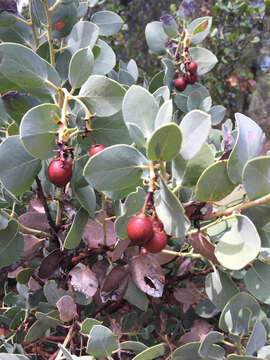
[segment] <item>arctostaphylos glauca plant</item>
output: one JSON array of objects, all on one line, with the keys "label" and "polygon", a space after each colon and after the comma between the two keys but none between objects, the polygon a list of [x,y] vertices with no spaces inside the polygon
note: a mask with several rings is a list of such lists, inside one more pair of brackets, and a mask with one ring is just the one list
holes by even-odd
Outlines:
[{"label": "arctostaphylos glauca plant", "polygon": [[23,17],[17,10],[15,0],[0,1],[0,108],[1,134],[0,157],[0,265],[1,269],[0,360],[55,359],[211,360],[270,359],[269,335],[270,331],[269,307],[270,301],[270,156],[261,154],[265,136],[260,127],[250,118],[238,112],[232,120],[225,118],[225,107],[213,103],[209,91],[199,83],[206,72],[214,71],[218,58],[201,44],[211,31],[212,17],[198,18],[188,23],[166,14],[146,26],[146,39],[151,56],[159,56],[163,69],[151,79],[144,79],[143,86],[137,83],[142,77],[134,59],[116,66],[116,55],[107,42],[120,31],[123,23],[120,16],[108,10],[95,12],[96,1],[62,0],[30,0]]}]

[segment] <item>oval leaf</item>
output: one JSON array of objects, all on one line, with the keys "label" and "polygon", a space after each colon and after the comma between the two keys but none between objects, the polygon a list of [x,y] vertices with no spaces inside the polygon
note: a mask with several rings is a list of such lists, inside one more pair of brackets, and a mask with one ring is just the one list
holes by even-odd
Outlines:
[{"label": "oval leaf", "polygon": [[21,139],[25,147],[30,154],[35,157],[41,159],[46,159],[51,158],[53,154],[52,150],[55,146],[56,132],[58,130],[57,119],[58,117],[60,120],[60,112],[59,108],[55,105],[51,104],[42,104],[31,109],[25,114],[22,120],[20,128]]},{"label": "oval leaf", "polygon": [[157,21],[156,21],[149,23],[146,25],[145,32],[146,41],[149,48],[151,52],[155,54],[160,55],[164,54],[166,51],[165,44],[168,39],[168,35],[165,33],[161,22]]},{"label": "oval leaf", "polygon": [[14,136],[11,136],[4,140],[0,146],[0,179],[4,186],[15,195],[20,195],[29,189],[40,170],[41,166],[40,160],[34,158],[27,152],[23,146],[21,141],[18,135]]},{"label": "oval leaf", "polygon": [[98,358],[109,357],[116,348],[117,338],[117,336],[113,334],[111,330],[108,328],[102,325],[94,325],[90,332],[86,350],[88,354],[92,355]]},{"label": "oval leaf", "polygon": [[[270,193],[270,156],[266,156],[264,157],[259,157],[248,161],[245,166],[243,172],[243,184],[248,195],[249,200],[253,200],[257,198],[262,197]],[[260,181],[257,180],[260,179]]]},{"label": "oval leaf", "polygon": [[94,56],[90,48],[89,47],[87,48],[81,49],[75,52],[72,57],[69,64],[69,75],[68,75],[71,86],[76,89],[77,88],[81,87],[82,85],[88,78],[91,74],[93,70],[94,64]]},{"label": "oval leaf", "polygon": [[80,209],[77,213],[74,219],[71,227],[65,239],[64,246],[65,248],[69,249],[73,249],[79,246],[80,243],[83,235],[84,231],[88,218],[88,213],[84,208],[80,208]]},{"label": "oval leaf", "polygon": [[115,13],[110,11],[99,11],[94,14],[91,20],[94,23],[99,27],[100,31],[100,35],[106,36],[110,36],[115,34],[119,32],[123,24],[123,21],[121,17]]},{"label": "oval leaf", "polygon": [[113,191],[123,189],[139,183],[143,171],[139,166],[148,164],[145,158],[137,149],[127,145],[115,145],[105,149],[89,159],[84,170],[84,175],[87,181],[96,189],[100,191],[106,190],[107,191]]},{"label": "oval leaf", "polygon": [[242,183],[242,172],[245,165],[247,161],[259,155],[260,155],[264,141],[264,134],[260,127],[252,120],[248,117],[240,113],[235,114],[238,132],[236,141],[232,151],[230,154],[228,164],[228,174],[230,178],[233,183],[238,184]]},{"label": "oval leaf", "polygon": [[225,233],[220,239],[217,245],[216,244],[215,254],[220,264],[229,269],[234,270],[239,270],[246,266],[250,262],[255,259],[258,254],[260,250],[261,244],[260,238],[258,234],[254,224],[249,220],[249,218],[243,215],[236,215],[233,219],[227,220],[227,227],[228,229]]},{"label": "oval leaf", "polygon": [[181,144],[182,138],[181,132],[178,126],[174,123],[169,123],[171,124],[166,124],[158,128],[152,135],[148,141],[147,146],[147,155],[148,159],[153,160],[165,161],[169,161],[176,157],[179,152]]},{"label": "oval leaf", "polygon": [[180,154],[185,160],[189,160],[199,152],[203,144],[207,138],[211,127],[211,119],[210,115],[202,111],[198,110],[194,110],[185,115],[181,122],[179,126],[182,133],[183,140],[182,145],[180,150]]},{"label": "oval leaf", "polygon": [[215,66],[218,61],[218,60],[214,54],[210,51],[204,48],[200,47],[192,47],[188,50],[190,50],[190,54],[193,61],[197,61],[196,62],[198,66],[197,73],[198,75],[202,75],[208,72]]},{"label": "oval leaf", "polygon": [[122,105],[122,101],[125,93],[125,89],[119,84],[115,81],[108,78],[104,76],[98,75],[94,75],[89,77],[87,81],[83,85],[80,90],[79,96],[83,101],[89,108],[92,113],[97,115],[101,117],[106,116],[110,116],[116,113],[121,110]]},{"label": "oval leaf", "polygon": [[198,180],[196,187],[196,196],[197,200],[202,201],[216,201],[220,200],[233,191],[235,186],[230,180],[227,173],[227,159],[222,161],[218,161],[206,168],[203,172]]}]

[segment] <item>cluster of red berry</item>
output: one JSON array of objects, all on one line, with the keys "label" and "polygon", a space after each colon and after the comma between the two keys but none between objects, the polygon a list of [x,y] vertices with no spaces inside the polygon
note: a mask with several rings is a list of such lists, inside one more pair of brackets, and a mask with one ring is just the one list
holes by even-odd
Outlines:
[{"label": "cluster of red berry", "polygon": [[[66,186],[68,182],[70,182],[72,175],[72,165],[73,165],[72,161],[61,158],[62,157],[57,157],[52,160],[49,165],[48,168],[47,172],[48,178],[54,185],[61,188]],[[89,156],[91,157],[93,156],[104,149],[106,148],[103,145],[99,144],[93,144],[89,151]]]},{"label": "cluster of red berry", "polygon": [[180,76],[174,80],[174,84],[175,88],[179,91],[184,91],[188,83],[189,84],[194,84],[197,80],[197,73],[196,75],[197,69],[197,63],[194,61],[190,61],[185,63],[185,76]]},{"label": "cluster of red berry", "polygon": [[163,229],[163,225],[161,221],[155,216],[147,217],[141,213],[133,217],[132,217],[128,223],[126,228],[128,237],[133,243],[137,245],[142,246],[148,251],[152,253],[157,253],[161,251],[165,247],[167,243],[167,236]]}]

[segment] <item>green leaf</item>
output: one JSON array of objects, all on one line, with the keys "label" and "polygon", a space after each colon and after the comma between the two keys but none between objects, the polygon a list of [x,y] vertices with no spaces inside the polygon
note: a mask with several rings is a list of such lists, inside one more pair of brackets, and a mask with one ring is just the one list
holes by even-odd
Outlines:
[{"label": "green leaf", "polygon": [[184,215],[185,211],[182,205],[178,199],[167,186],[162,178],[160,178],[160,190],[155,192],[155,205],[156,211],[159,217],[163,223],[165,231],[168,235],[171,235],[179,237],[185,236],[186,232],[189,227],[189,223],[188,219]]},{"label": "green leaf", "polygon": [[93,318],[86,318],[82,323],[81,327],[81,331],[80,332],[84,334],[89,334],[92,329],[94,325],[100,325],[103,323]]},{"label": "green leaf", "polygon": [[53,156],[53,151],[52,151],[55,146],[56,133],[58,129],[57,118],[60,119],[60,109],[56,105],[50,104],[43,104],[35,107],[29,110],[24,116],[21,123],[20,129],[21,139],[24,146],[29,153],[33,156],[40,159],[47,159]]},{"label": "green leaf", "polygon": [[150,360],[155,359],[160,356],[163,356],[165,353],[165,348],[164,344],[157,344],[146,349],[134,357],[133,360]]},{"label": "green leaf", "polygon": [[155,120],[158,113],[158,105],[153,95],[141,86],[133,85],[126,93],[123,102],[123,108],[122,108],[124,120],[126,124],[133,123],[138,126],[142,133],[147,137],[151,135],[154,130],[155,126]]},{"label": "green leaf", "polygon": [[225,332],[229,332],[236,335],[247,335],[250,327],[254,325],[259,315],[260,307],[256,300],[250,295],[244,292],[240,292],[231,298],[224,308],[220,317],[219,324],[219,328]]},{"label": "green leaf", "polygon": [[149,83],[148,89],[150,93],[154,93],[157,90],[164,85],[164,80],[165,72],[163,71],[161,71],[159,72],[153,76]]},{"label": "green leaf", "polygon": [[115,13],[110,11],[99,11],[94,14],[92,18],[92,22],[96,24],[99,27],[100,31],[100,35],[106,36],[110,36],[118,33],[123,25],[123,21],[121,17]]},{"label": "green leaf", "polygon": [[257,320],[253,328],[252,332],[249,338],[246,348],[246,355],[254,355],[259,349],[263,347],[267,339],[267,335],[266,330],[264,326],[261,321]]},{"label": "green leaf", "polygon": [[251,267],[245,275],[244,280],[247,290],[255,297],[263,303],[270,304],[270,290],[268,285],[270,273],[270,264],[257,260],[255,260]]},{"label": "green leaf", "polygon": [[166,85],[169,87],[171,87],[173,82],[173,79],[175,75],[175,67],[172,60],[171,60],[167,58],[163,58],[161,61],[164,69],[165,74],[164,81],[164,85]]},{"label": "green leaf", "polygon": [[205,169],[215,162],[214,155],[212,150],[210,146],[205,142],[202,147],[198,153],[190,160],[186,161],[179,155],[174,159],[172,165],[173,177],[177,180],[177,184],[181,184],[182,186],[191,187],[195,186],[200,176]]},{"label": "green leaf", "polygon": [[130,277],[128,283],[128,287],[123,298],[131,304],[135,306],[139,309],[145,312],[146,312],[148,307],[149,301],[145,293],[143,292],[138,288]]},{"label": "green leaf", "polygon": [[[262,156],[248,161],[245,166],[243,170],[243,184],[247,193],[249,200],[253,200],[266,195],[270,194],[270,156]],[[258,183],[258,178],[260,180]]]},{"label": "green leaf", "polygon": [[126,125],[128,129],[130,138],[131,138],[138,148],[142,148],[146,147],[146,142],[145,137],[143,133],[137,125],[133,123],[127,123]]},{"label": "green leaf", "polygon": [[190,111],[197,109],[200,109],[200,106],[203,100],[203,96],[200,91],[196,90],[193,90],[189,95],[187,101],[187,110]]},{"label": "green leaf", "polygon": [[170,100],[165,101],[160,108],[156,116],[155,121],[155,129],[157,129],[161,126],[170,123],[172,120],[173,110],[173,106],[171,98]]},{"label": "green leaf", "polygon": [[177,93],[174,98],[174,101],[177,107],[182,111],[186,113],[187,112],[188,112],[187,104],[188,98],[192,92],[197,91],[200,93],[202,100],[209,96],[209,93],[207,89],[202,85],[198,83],[194,83],[196,84],[190,85],[188,84],[186,88],[183,92],[177,92]]},{"label": "green leaf", "polygon": [[[199,354],[198,352],[200,347],[200,343],[198,342],[192,342],[184,345],[178,348],[173,352],[171,360],[201,360],[202,358]],[[202,359],[207,360],[223,360],[224,358],[225,352],[223,348],[217,345],[212,345],[209,349],[207,356]]]},{"label": "green leaf", "polygon": [[224,308],[226,304],[233,296],[239,292],[235,284],[229,276],[229,275],[222,271],[216,269],[215,271],[207,275],[205,279],[205,288],[207,295],[213,304],[220,310]]},{"label": "green leaf", "polygon": [[198,47],[192,47],[188,50],[190,50],[190,54],[193,61],[197,61],[196,62],[198,66],[197,73],[198,75],[202,75],[208,72],[215,66],[218,61],[218,60],[214,54],[210,51],[204,48]]},{"label": "green leaf", "polygon": [[99,32],[99,27],[96,25],[90,22],[86,21],[80,21],[74,25],[71,32],[67,38],[67,46],[69,50],[71,53],[75,53],[78,50],[87,47],[93,48],[98,38]]},{"label": "green leaf", "polygon": [[45,61],[29,48],[22,45],[10,43],[2,43],[0,46],[0,92],[4,93],[8,91],[15,90],[24,93],[28,92],[39,97],[50,97],[50,95],[55,93],[55,89],[44,83],[48,78],[56,86],[60,86],[60,79],[56,71]]},{"label": "green leaf", "polygon": [[170,38],[174,38],[178,36],[179,36],[178,27],[178,25],[173,16],[169,14],[163,14],[161,18],[162,25],[165,32]]},{"label": "green leaf", "polygon": [[30,268],[25,268],[23,269],[17,273],[16,278],[17,282],[21,284],[26,284],[28,282],[35,270],[36,269]]},{"label": "green leaf", "polygon": [[261,239],[262,245],[262,247],[270,247],[270,228],[269,224],[270,220],[270,207],[266,204],[263,205],[254,207],[243,211],[243,214],[247,216],[253,223],[256,227],[258,233]]},{"label": "green leaf", "polygon": [[232,192],[235,186],[230,180],[227,173],[227,160],[221,160],[223,161],[218,161],[211,165],[203,171],[197,183],[196,188],[196,196],[197,200],[202,201],[217,201],[223,199],[227,195]]},{"label": "green leaf", "polygon": [[165,161],[169,161],[176,157],[179,152],[181,146],[182,138],[181,132],[178,126],[174,123],[169,123],[171,124],[166,124],[159,127],[151,136],[148,141],[147,146],[147,155],[148,159],[153,160]]},{"label": "green leaf", "polygon": [[165,53],[166,53],[166,51],[165,44],[168,38],[167,34],[165,33],[161,22],[157,21],[156,21],[149,23],[146,25],[145,32],[146,41],[150,51],[157,55],[161,55]]},{"label": "green leaf", "polygon": [[81,206],[88,212],[89,216],[93,218],[95,217],[96,203],[96,198],[94,189],[89,185],[83,186],[79,186],[75,184],[73,188],[74,193]]},{"label": "green leaf", "polygon": [[[67,2],[61,1],[52,12],[50,18],[51,18],[52,30],[52,37],[60,40],[68,35],[71,31],[74,25],[77,21],[77,9],[74,3],[69,1],[70,2]],[[60,29],[56,29],[54,28],[54,24],[58,24],[56,23],[61,22],[65,25]]]},{"label": "green leaf", "polygon": [[147,165],[147,161],[143,155],[136,149],[131,146],[125,145],[115,145],[105,149],[89,159],[84,170],[84,175],[89,184],[99,191],[114,191],[124,189],[132,186],[133,185],[139,184],[141,176],[143,171],[141,167],[143,165]]},{"label": "green leaf", "polygon": [[211,126],[211,119],[210,115],[202,111],[198,110],[193,110],[184,116],[179,126],[182,133],[183,140],[182,145],[180,150],[180,154],[185,160],[189,160],[199,152],[203,144],[208,136]]},{"label": "green leaf", "polygon": [[117,218],[114,224],[115,230],[119,238],[124,239],[128,238],[127,237],[126,228],[128,222],[131,218],[131,217],[139,212],[143,206],[146,194],[144,190],[142,188],[138,187],[135,192],[131,192],[127,197],[125,201],[124,206],[123,214]]},{"label": "green leaf", "polygon": [[259,155],[261,151],[263,143],[264,135],[260,127],[252,120],[248,117],[240,113],[236,113],[235,115],[237,126],[238,133],[236,141],[232,151],[229,157],[228,166],[228,174],[230,178],[233,183],[238,184],[242,183],[242,175],[243,169],[247,161]]},{"label": "green leaf", "polygon": [[187,28],[187,30],[188,34],[192,35],[190,38],[191,43],[195,45],[196,45],[203,41],[209,33],[212,23],[212,17],[207,16],[205,17],[201,17],[194,20],[191,23]]},{"label": "green leaf", "polygon": [[268,345],[263,347],[258,351],[257,355],[261,358],[265,360],[267,359],[268,360],[270,359],[270,345]]},{"label": "green leaf", "polygon": [[235,215],[235,217],[227,221],[227,230],[224,235],[220,238],[215,250],[215,254],[220,264],[229,269],[234,270],[239,270],[246,266],[250,262],[255,259],[258,254],[260,250],[261,244],[260,238],[254,225],[249,219],[249,218],[243,215]]},{"label": "green leaf", "polygon": [[65,239],[64,246],[67,249],[73,249],[78,247],[81,241],[84,231],[88,218],[88,213],[84,208],[80,208],[80,209],[76,214],[71,227]]},{"label": "green leaf", "polygon": [[224,336],[222,333],[215,331],[210,331],[205,337],[202,342],[199,348],[198,352],[201,357],[204,358],[208,356],[208,353],[214,343],[222,342],[224,340]]},{"label": "green leaf", "polygon": [[112,48],[104,41],[99,39],[97,42],[97,44],[94,49],[99,48],[99,53],[97,57],[95,59],[93,71],[93,74],[100,75],[104,75],[109,73],[114,67],[116,63],[116,56]]},{"label": "green leaf", "polygon": [[100,325],[94,325],[89,335],[89,339],[87,345],[87,350],[86,348],[87,353],[92,355],[96,357],[107,357],[111,355],[112,353],[116,348],[117,340],[117,336],[113,334],[111,330],[108,328],[104,326]]},{"label": "green leaf", "polygon": [[220,124],[223,120],[225,115],[226,109],[224,106],[220,105],[215,105],[210,109],[209,114],[211,115],[211,119],[212,125],[216,125]]},{"label": "green leaf", "polygon": [[70,61],[69,68],[69,81],[72,87],[76,89],[77,88],[81,87],[82,85],[88,78],[92,73],[94,65],[94,56],[90,48],[89,47],[87,48],[81,49],[75,52],[72,57]]},{"label": "green leaf", "polygon": [[129,87],[133,85],[135,82],[133,77],[128,71],[121,69],[120,69],[118,73],[118,82]]},{"label": "green leaf", "polygon": [[55,280],[50,280],[48,281],[47,281],[43,288],[43,292],[49,304],[55,307],[58,300],[62,297],[66,295],[71,295],[71,293],[66,291],[59,287],[58,286]]},{"label": "green leaf", "polygon": [[16,221],[10,220],[6,229],[0,231],[0,268],[3,267],[8,266],[14,263],[19,259],[24,248],[24,241],[23,236],[19,233],[17,233],[18,229],[18,225]]},{"label": "green leaf", "polygon": [[129,350],[135,353],[136,354],[140,353],[145,350],[149,348],[144,344],[140,342],[136,341],[125,341],[120,343],[120,349],[123,350]]},{"label": "green leaf", "polygon": [[11,192],[16,195],[20,195],[30,188],[37,174],[39,173],[41,166],[40,160],[33,158],[24,148],[20,139],[18,135],[14,136],[11,136],[4,140],[0,146],[0,166],[1,170],[0,175],[0,179],[4,186]]},{"label": "green leaf", "polygon": [[100,117],[110,116],[116,113],[121,110],[122,106],[122,101],[125,93],[125,89],[119,84],[115,81],[108,78],[104,76],[98,75],[93,75],[95,76],[90,76],[88,80],[84,83],[79,92],[79,96],[84,103],[88,106],[90,111]]},{"label": "green leaf", "polygon": [[136,83],[137,80],[139,75],[139,71],[136,63],[134,59],[133,59],[129,60],[129,61],[127,65],[127,70],[129,73],[133,78]]},{"label": "green leaf", "polygon": [[59,325],[62,325],[62,322],[54,317],[52,313],[45,314],[40,312],[36,312],[37,321],[33,323],[33,324],[29,329],[24,340],[27,342],[31,342],[35,341],[43,336],[43,335],[48,329],[53,328],[54,328]]}]

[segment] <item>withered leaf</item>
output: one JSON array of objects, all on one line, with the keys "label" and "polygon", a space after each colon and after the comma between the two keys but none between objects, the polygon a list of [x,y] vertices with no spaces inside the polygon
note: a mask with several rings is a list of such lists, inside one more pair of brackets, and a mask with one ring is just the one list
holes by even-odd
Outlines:
[{"label": "withered leaf", "polygon": [[92,269],[93,272],[95,273],[99,283],[101,286],[104,281],[109,265],[109,263],[106,259],[102,259],[104,260],[97,261],[93,264]]},{"label": "withered leaf", "polygon": [[87,296],[90,297],[94,296],[97,290],[99,284],[95,273],[88,267],[87,267],[81,263],[79,263],[68,273],[71,277],[71,284],[75,290],[81,292]]},{"label": "withered leaf", "polygon": [[117,301],[121,299],[124,295],[127,288],[128,283],[129,267],[127,266],[120,265],[116,265],[110,272],[106,277],[104,282],[100,291],[100,296],[103,303],[105,303],[109,301]]},{"label": "withered leaf", "polygon": [[124,253],[128,247],[131,241],[129,239],[121,240],[119,239],[116,244],[114,250],[111,252],[109,252],[109,256],[111,256],[112,261],[115,262],[120,259],[121,259]]},{"label": "withered leaf", "polygon": [[[83,239],[89,248],[94,249],[101,247],[104,245],[104,235],[102,226],[95,221],[90,219],[87,222],[83,236]],[[116,234],[114,230],[114,226],[113,222],[107,220],[106,225],[106,240],[107,246],[110,246],[115,244],[117,240],[117,238]]]},{"label": "withered leaf", "polygon": [[[153,256],[156,258],[158,262],[161,266],[166,264],[170,262],[177,256],[173,255],[160,252],[152,255]],[[166,245],[165,248],[167,250],[172,250],[172,248],[168,245]]]},{"label": "withered leaf", "polygon": [[47,256],[43,259],[40,265],[38,276],[43,279],[49,278],[54,272],[57,268],[63,257],[63,253],[58,249],[57,249],[53,251]]},{"label": "withered leaf", "polygon": [[30,234],[25,234],[23,235],[24,241],[24,249],[22,254],[21,257],[23,260],[27,260],[31,258],[39,249],[41,247],[44,240],[45,239],[40,239]]},{"label": "withered leaf", "polygon": [[200,302],[201,299],[200,294],[193,289],[191,288],[178,288],[174,290],[174,295],[175,299],[181,303],[186,304],[192,305]]},{"label": "withered leaf", "polygon": [[[19,223],[27,227],[38,230],[46,232],[50,232],[50,227],[47,219],[46,214],[37,212],[35,211],[31,211],[23,214],[18,218]],[[24,230],[22,232],[27,234],[28,232]]]},{"label": "withered leaf", "polygon": [[132,278],[136,285],[145,293],[154,297],[160,297],[162,296],[165,280],[164,273],[163,275],[162,269],[155,257],[149,254],[144,254],[146,255],[142,255],[134,256],[131,260],[130,267]]},{"label": "withered leaf", "polygon": [[193,325],[190,330],[190,331],[181,336],[177,344],[179,346],[183,345],[187,343],[197,341],[202,342],[206,336],[213,328],[214,327],[207,322],[208,321],[202,320],[195,320]]},{"label": "withered leaf", "polygon": [[204,236],[203,236],[201,232],[197,232],[193,234],[189,235],[190,243],[196,252],[197,252],[214,263],[215,264],[219,264],[219,263],[214,253],[215,249],[215,246]]},{"label": "withered leaf", "polygon": [[76,317],[77,313],[76,305],[72,297],[68,295],[64,295],[57,301],[56,305],[60,314],[60,319],[64,322],[68,322],[72,320]]}]

